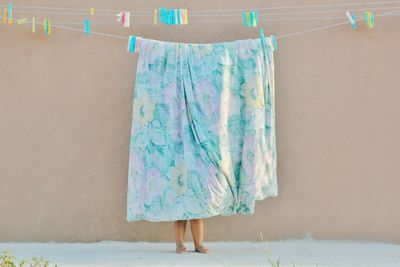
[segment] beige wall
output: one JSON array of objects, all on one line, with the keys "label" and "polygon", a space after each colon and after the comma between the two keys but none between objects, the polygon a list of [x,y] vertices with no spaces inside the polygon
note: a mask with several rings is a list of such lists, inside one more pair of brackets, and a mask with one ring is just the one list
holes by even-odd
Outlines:
[{"label": "beige wall", "polygon": [[[275,54],[276,74],[276,112],[279,196],[257,202],[254,216],[213,217],[205,220],[205,240],[259,240],[260,230],[269,239],[297,238],[309,233],[317,239],[359,239],[400,242],[400,193],[400,140],[400,72],[400,17],[376,18],[376,29],[368,29],[362,22],[356,31],[348,25],[278,40],[280,50]],[[0,241],[74,241],[122,240],[173,241],[173,222],[154,223],[145,221],[126,223],[126,196],[131,114],[137,56],[126,52],[126,41],[53,28],[53,36],[45,37],[41,29],[31,35],[29,26],[0,24]],[[258,37],[258,29],[245,29],[241,23],[193,24],[194,18],[189,17],[191,25],[181,28],[140,24],[124,29],[118,25],[93,26],[93,30],[124,35],[132,34],[155,39],[188,42],[214,42]],[[239,8],[255,6],[279,6],[338,3],[338,1],[206,1],[177,1],[176,6],[190,9]],[[279,35],[334,23],[339,20],[314,20],[264,23],[265,33]],[[157,1],[97,1],[97,8],[151,10],[164,4]],[[81,9],[83,1],[12,1],[15,5],[67,6]],[[59,17],[47,15],[55,22],[81,21],[82,16]],[[191,240],[189,224],[186,239]],[[345,14],[332,12],[332,17]]]}]

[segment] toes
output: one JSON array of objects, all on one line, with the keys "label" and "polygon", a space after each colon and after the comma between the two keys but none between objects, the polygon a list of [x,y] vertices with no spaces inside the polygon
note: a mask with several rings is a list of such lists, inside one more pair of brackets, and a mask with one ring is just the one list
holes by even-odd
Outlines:
[{"label": "toes", "polygon": [[195,248],[195,250],[196,252],[207,253],[209,252],[209,249],[203,246],[199,246]]},{"label": "toes", "polygon": [[182,245],[180,247],[179,245],[176,249],[177,254],[178,253],[182,253],[186,251],[186,247]]}]

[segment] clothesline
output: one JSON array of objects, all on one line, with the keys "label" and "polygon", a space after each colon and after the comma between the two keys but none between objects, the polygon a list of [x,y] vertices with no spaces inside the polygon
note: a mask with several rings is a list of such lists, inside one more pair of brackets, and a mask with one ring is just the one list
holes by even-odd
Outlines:
[{"label": "clothesline", "polygon": [[[243,8],[233,9],[229,9],[197,10],[190,10],[191,15],[210,12],[211,13],[241,12],[251,9],[252,10],[271,10],[294,9],[317,8],[339,7],[344,6],[351,6],[374,5],[398,4],[400,1],[398,0],[396,1],[392,1],[370,2],[357,2],[347,3],[333,4],[313,5],[291,6],[269,7],[253,7],[245,9]],[[78,8],[57,7],[39,6],[28,6],[14,5],[15,8],[34,9],[57,10],[83,11],[88,12],[88,8],[81,9],[83,8],[76,9]],[[145,11],[133,10],[128,12],[132,14],[145,14],[152,15],[154,11]],[[118,12],[121,10],[101,9],[96,9],[96,13],[99,12],[111,12],[113,13]],[[0,5],[0,7],[6,7],[6,5]]]},{"label": "clothesline", "polygon": [[[294,15],[320,14],[327,13],[343,13],[347,11],[353,12],[364,11],[367,9],[363,8],[359,8],[357,9],[346,9],[324,10],[316,10],[295,12],[275,13],[259,12],[259,16],[280,16],[291,17]],[[69,15],[86,16],[90,15],[91,17],[100,16],[111,17],[115,17],[115,14],[99,14],[98,11],[93,15],[89,14],[89,11],[83,12],[42,12],[34,11],[18,10],[18,8],[14,6],[14,13],[28,14],[53,15]],[[207,14],[203,13],[199,14],[194,13],[191,10],[190,15],[191,18],[196,17],[209,17],[213,16],[222,17],[236,17],[241,15],[239,14]],[[148,17],[152,18],[155,14],[141,13],[136,13],[133,11],[129,11],[131,17]],[[392,10],[400,7],[399,5],[397,6],[368,8],[369,11]],[[0,5],[1,8],[4,5]]]},{"label": "clothesline", "polygon": [[[279,35],[276,36],[276,39],[280,39],[298,35],[321,30],[336,27],[341,25],[350,24],[347,20],[342,22],[314,28],[309,29],[302,31],[285,34]],[[114,38],[129,40],[129,36],[124,36],[106,33],[101,32],[91,31],[92,34],[109,37]],[[84,30],[76,28],[69,27],[57,24],[54,24],[53,27],[63,29],[69,30],[73,31],[84,32]],[[393,11],[375,15],[375,17],[382,17],[400,13],[400,9]],[[357,18],[359,19],[355,19],[355,21],[360,21],[364,19],[362,18]],[[42,25],[44,24],[40,22],[36,22],[36,24]],[[33,21],[27,20],[30,24]],[[21,24],[21,26],[24,25],[30,25],[28,24]],[[0,15],[0,19],[4,17]]]},{"label": "clothesline", "polygon": [[[310,17],[298,18],[266,19],[259,19],[259,22],[264,22],[285,21],[302,21],[323,20],[327,20],[329,19],[334,20],[343,19],[346,17],[342,16],[339,16],[335,17]],[[199,21],[195,21],[191,24],[198,23],[217,23],[215,22],[221,23],[236,22],[240,23],[244,21],[243,20],[237,19],[229,19],[225,20],[211,20]],[[91,22],[92,25],[105,25],[120,24],[120,22],[114,21],[112,22]],[[82,25],[82,22],[60,22],[56,24],[63,25]],[[132,24],[153,24],[153,22],[145,21],[131,21]],[[362,20],[364,19],[363,15],[359,15],[361,16],[355,16],[355,18]],[[398,14],[391,14],[387,16],[396,16],[400,14]],[[399,7],[398,7],[392,10],[400,10],[400,5]]]}]

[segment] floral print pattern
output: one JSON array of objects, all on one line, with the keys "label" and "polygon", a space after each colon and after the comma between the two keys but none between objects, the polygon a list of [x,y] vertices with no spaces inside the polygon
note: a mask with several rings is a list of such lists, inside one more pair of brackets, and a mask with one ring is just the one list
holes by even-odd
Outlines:
[{"label": "floral print pattern", "polygon": [[127,203],[127,221],[169,221],[212,217],[210,216],[242,214],[250,215],[254,213],[255,201],[278,195],[276,164],[274,59],[269,40],[250,39],[208,44],[178,43],[146,39],[142,39],[137,69],[133,101],[129,161]]}]

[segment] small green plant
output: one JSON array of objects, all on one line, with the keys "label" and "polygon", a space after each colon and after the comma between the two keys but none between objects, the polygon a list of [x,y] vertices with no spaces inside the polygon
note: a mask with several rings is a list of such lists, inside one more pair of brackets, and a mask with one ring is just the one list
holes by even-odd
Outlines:
[{"label": "small green plant", "polygon": [[280,267],[280,259],[279,259],[275,262],[272,260],[271,259],[269,255],[269,251],[268,244],[267,240],[264,240],[262,233],[261,231],[260,234],[261,239],[265,245],[265,251],[267,255],[267,258],[269,262],[272,266],[273,267]]},{"label": "small green plant", "polygon": [[[265,246],[265,251],[267,255],[267,258],[269,262],[272,266],[273,267],[278,267],[282,266],[280,264],[280,260],[275,261],[277,262],[272,261],[270,257],[268,256],[269,252],[269,249],[267,245],[267,240],[264,241],[264,239],[262,233],[263,232],[260,232],[261,240],[264,242]],[[295,265],[293,261],[292,262],[292,266],[295,267]],[[316,264],[316,267],[318,267],[318,264]]]},{"label": "small green plant", "polygon": [[[30,267],[49,267],[49,261],[44,259],[43,256],[40,258],[36,257],[32,257],[32,260],[30,261],[23,259],[19,261],[21,262],[17,265],[15,262],[15,258],[8,249],[4,249],[2,255],[0,255],[0,266],[3,267],[25,267],[23,266]],[[57,264],[55,264],[55,267],[57,267]]]}]

